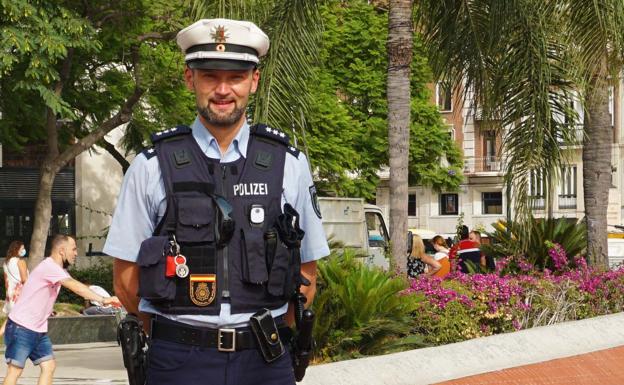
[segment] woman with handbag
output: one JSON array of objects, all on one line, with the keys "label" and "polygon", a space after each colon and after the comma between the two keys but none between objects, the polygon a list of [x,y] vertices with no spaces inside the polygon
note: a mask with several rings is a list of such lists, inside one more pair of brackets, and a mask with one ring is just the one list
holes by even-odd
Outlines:
[{"label": "woman with handbag", "polygon": [[[26,251],[24,243],[16,240],[10,243],[3,266],[4,276],[5,280],[6,296],[4,306],[2,310],[7,317],[11,309],[19,297],[22,287],[28,276],[28,271],[26,261],[23,259],[26,255]],[[4,334],[6,323],[6,319],[0,328],[0,337]]]}]

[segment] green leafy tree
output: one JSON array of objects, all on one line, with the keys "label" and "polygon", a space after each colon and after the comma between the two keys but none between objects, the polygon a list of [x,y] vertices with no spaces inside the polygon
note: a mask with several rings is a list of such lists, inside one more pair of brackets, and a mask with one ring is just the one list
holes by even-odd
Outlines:
[{"label": "green leafy tree", "polygon": [[[182,82],[173,81],[181,72],[177,50],[171,40],[184,21],[183,11],[165,1],[133,1],[111,0],[104,2],[94,2],[2,0],[0,12],[0,26],[3,38],[0,42],[0,109],[2,116],[0,123],[0,141],[14,147],[38,140],[46,142],[46,156],[42,163],[32,240],[30,245],[31,265],[37,264],[43,256],[51,211],[51,189],[56,173],[79,154],[99,142],[111,130],[131,121],[133,112],[141,109],[140,118],[129,130],[134,133],[136,141],[145,134],[136,134],[148,119],[151,129],[157,129],[169,121],[163,116],[190,115],[189,103],[182,97],[173,95],[185,95]],[[152,107],[162,107],[162,115],[153,112]]]},{"label": "green leafy tree", "polygon": [[[251,107],[254,119],[279,127],[290,132],[298,147],[305,149],[317,179],[317,187],[324,194],[372,198],[379,180],[377,174],[380,166],[388,164],[386,80],[387,74],[386,40],[388,35],[387,12],[363,1],[308,1],[302,2],[241,0],[237,1],[194,1],[198,17],[229,17],[253,20],[268,33],[271,40],[270,56],[261,63],[261,83]],[[411,80],[414,95],[411,129],[414,138],[410,144],[410,180],[415,183],[429,184],[439,188],[454,188],[461,180],[461,159],[458,151],[446,133],[436,108],[428,104],[430,94],[425,85],[432,78],[418,41],[417,54],[411,65],[414,73]],[[441,157],[446,157],[451,166],[439,167]]]},{"label": "green leafy tree", "polygon": [[[315,166],[319,166],[320,189],[332,194],[359,196],[371,198],[379,181],[377,173],[381,165],[389,165],[389,154],[392,149],[388,144],[386,85],[388,62],[386,47],[388,34],[387,11],[361,1],[338,2],[334,1],[320,7],[325,29],[323,35],[319,66],[309,87],[314,94],[310,127],[311,137],[308,141],[311,157]],[[459,151],[446,132],[436,107],[430,104],[430,93],[426,86],[431,80],[431,72],[428,68],[421,46],[420,40],[416,37],[414,41],[414,55],[411,64],[411,115],[409,153],[409,183],[428,185],[438,188],[455,188],[461,181],[461,157]],[[337,141],[348,145],[339,153],[335,152]],[[448,159],[448,165],[441,165],[441,158]]]}]

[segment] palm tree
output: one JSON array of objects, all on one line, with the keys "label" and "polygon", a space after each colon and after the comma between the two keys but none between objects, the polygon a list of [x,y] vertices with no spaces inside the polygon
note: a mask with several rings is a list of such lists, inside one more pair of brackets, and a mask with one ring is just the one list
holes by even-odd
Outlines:
[{"label": "palm tree", "polygon": [[544,173],[548,179],[556,178],[565,156],[560,144],[575,143],[573,126],[564,122],[576,120],[576,114],[567,107],[577,91],[585,99],[585,136],[583,151],[584,194],[587,225],[588,250],[594,263],[606,265],[607,236],[606,215],[610,182],[612,134],[609,130],[608,94],[609,74],[621,69],[622,45],[622,31],[624,27],[624,4],[618,0],[590,2],[580,0],[560,1],[524,0],[477,0],[461,2],[421,0],[418,5],[419,27],[429,51],[430,61],[435,73],[463,90],[465,96],[471,96],[475,107],[499,130],[505,129],[504,151],[508,157],[505,180],[513,191],[513,204],[519,219],[528,219],[531,207],[528,191],[531,176],[536,172]]},{"label": "palm tree", "polygon": [[388,44],[387,43],[388,58],[387,96],[388,104],[388,127],[390,178],[389,182],[390,192],[390,237],[392,241],[392,256],[396,266],[400,272],[405,273],[407,268],[406,244],[407,226],[409,137],[411,100],[410,93],[410,67],[412,60],[413,31],[412,24],[412,0],[390,0],[389,5]]},{"label": "palm tree", "polygon": [[611,183],[611,156],[614,134],[611,129],[611,117],[609,111],[609,86],[618,81],[624,53],[624,3],[620,0],[605,0],[598,2],[591,2],[575,0],[569,0],[563,10],[567,16],[570,45],[576,58],[575,64],[579,71],[579,82],[584,99],[585,115],[584,121],[585,137],[583,145],[583,179],[584,199],[587,227],[588,250],[591,263],[608,266],[607,243],[607,213],[609,190]]}]

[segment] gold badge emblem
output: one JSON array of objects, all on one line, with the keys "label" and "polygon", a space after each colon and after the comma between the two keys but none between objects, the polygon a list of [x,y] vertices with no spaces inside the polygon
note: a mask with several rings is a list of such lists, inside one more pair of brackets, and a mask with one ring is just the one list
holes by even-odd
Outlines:
[{"label": "gold badge emblem", "polygon": [[189,293],[191,301],[198,306],[208,306],[213,302],[216,296],[216,274],[191,274],[189,281]]},{"label": "gold badge emblem", "polygon": [[220,44],[226,43],[226,41],[229,36],[224,26],[218,26],[213,30],[212,34],[212,37],[215,43],[222,43]]}]

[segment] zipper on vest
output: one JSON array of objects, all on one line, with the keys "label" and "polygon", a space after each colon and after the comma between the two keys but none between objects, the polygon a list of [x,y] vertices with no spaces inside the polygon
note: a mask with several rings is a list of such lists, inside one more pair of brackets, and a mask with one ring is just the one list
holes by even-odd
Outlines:
[{"label": "zipper on vest", "polygon": [[[223,276],[224,283],[224,287],[222,291],[222,298],[229,300],[230,296],[229,287],[229,270],[228,249],[228,245],[225,245],[222,250],[223,262],[223,266],[224,278]],[[226,179],[226,173],[227,167],[224,165],[221,166],[222,175],[221,192],[223,197],[227,199],[227,193],[225,185]]]}]

